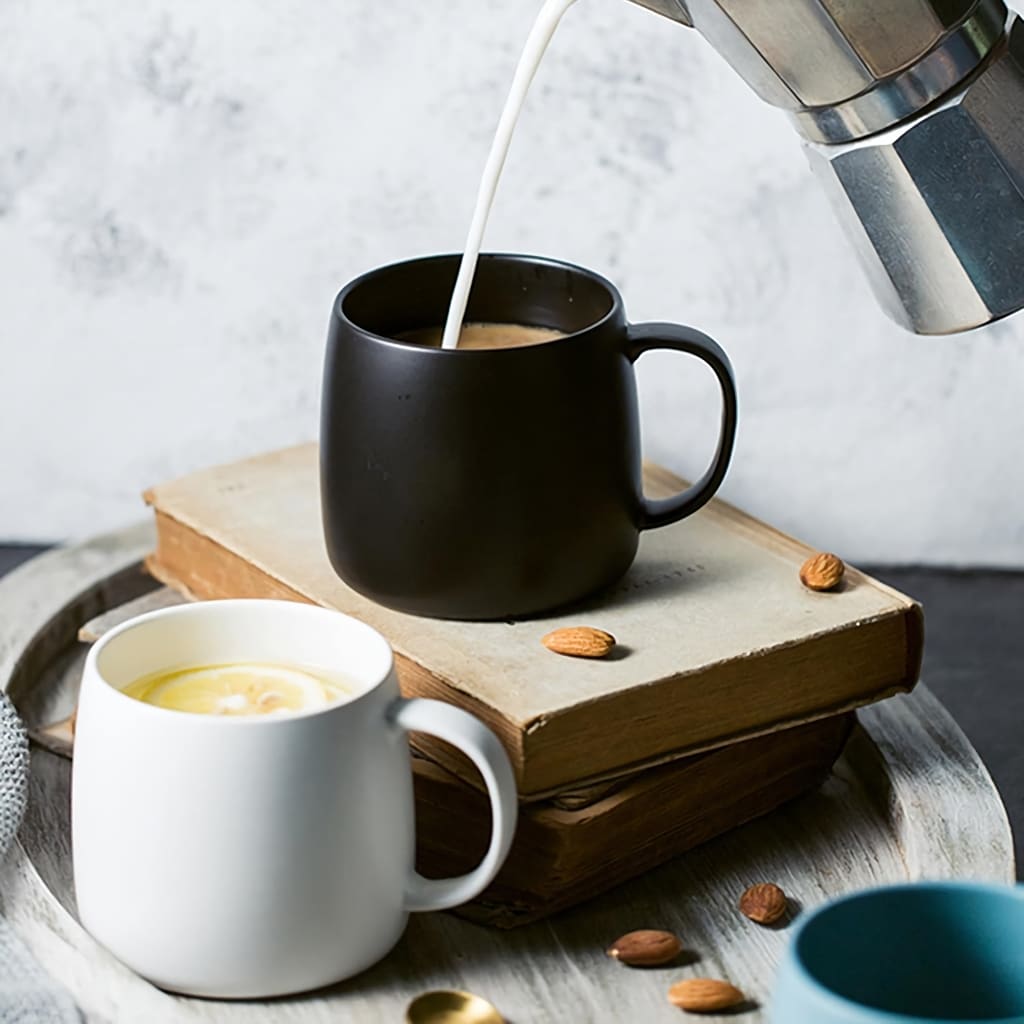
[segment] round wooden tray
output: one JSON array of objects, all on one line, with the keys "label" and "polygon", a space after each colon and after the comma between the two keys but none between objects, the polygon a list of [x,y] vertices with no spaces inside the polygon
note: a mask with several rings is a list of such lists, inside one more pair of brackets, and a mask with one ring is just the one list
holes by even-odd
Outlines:
[{"label": "round wooden tray", "polygon": [[[691,852],[589,904],[509,933],[487,929],[446,914],[415,915],[395,952],[377,967],[343,984],[302,997],[262,1002],[225,1003],[167,995],[139,978],[96,944],[76,921],[70,856],[68,760],[40,748],[34,749],[30,808],[19,839],[0,876],[4,913],[51,974],[70,989],[89,1021],[345,1024],[396,1024],[414,995],[436,987],[469,989],[490,999],[513,1024],[578,1022],[678,1021],[681,1013],[666,1002],[667,987],[682,977],[703,975],[727,978],[745,990],[755,1005],[739,1016],[703,1018],[760,1022],[787,931],[760,928],[737,914],[736,897],[752,881],[777,881],[804,909],[848,891],[879,883],[922,878],[965,877],[1009,883],[1015,879],[1011,835],[1001,800],[978,756],[938,701],[920,686],[912,696],[894,698],[860,713],[861,724],[823,788]],[[67,715],[74,705],[84,647],[75,638],[83,622],[154,587],[138,565],[154,541],[146,525],[45,554],[0,581],[0,681],[33,729]],[[629,970],[605,957],[604,948],[621,933],[637,927],[663,927],[677,932],[694,955],[689,963],[656,970]],[[116,856],[118,836],[110,835],[111,854]]]}]

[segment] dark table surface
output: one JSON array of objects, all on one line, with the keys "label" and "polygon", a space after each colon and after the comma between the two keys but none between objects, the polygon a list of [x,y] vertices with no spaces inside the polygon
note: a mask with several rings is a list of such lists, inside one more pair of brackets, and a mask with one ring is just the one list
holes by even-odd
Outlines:
[{"label": "dark table surface", "polygon": [[[1006,805],[1017,842],[1018,877],[1024,880],[1024,572],[1013,572],[875,567],[867,571],[924,603],[926,634],[923,680],[953,714],[989,768]],[[0,575],[44,549],[37,547],[0,545]]]}]

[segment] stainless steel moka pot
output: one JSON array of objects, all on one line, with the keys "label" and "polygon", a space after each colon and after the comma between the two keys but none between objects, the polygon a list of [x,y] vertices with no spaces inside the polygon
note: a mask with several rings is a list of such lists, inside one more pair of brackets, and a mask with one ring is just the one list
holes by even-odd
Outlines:
[{"label": "stainless steel moka pot", "polygon": [[980,326],[1024,308],[1024,23],[999,0],[634,0],[659,13],[698,30],[765,101],[786,111],[803,140],[812,168],[825,189],[868,274],[880,304],[893,319],[919,334],[946,334]]}]

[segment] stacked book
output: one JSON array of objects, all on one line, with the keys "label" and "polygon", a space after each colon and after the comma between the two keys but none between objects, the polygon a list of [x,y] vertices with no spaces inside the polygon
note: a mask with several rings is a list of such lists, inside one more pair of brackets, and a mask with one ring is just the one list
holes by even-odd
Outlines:
[{"label": "stacked book", "polygon": [[[191,599],[275,596],[337,608],[376,627],[392,643],[403,693],[456,703],[485,721],[499,735],[513,764],[521,801],[519,830],[508,862],[490,889],[464,913],[499,926],[520,924],[581,901],[805,792],[823,781],[846,741],[855,708],[911,688],[918,678],[923,640],[922,610],[913,600],[850,568],[837,590],[821,594],[802,587],[797,571],[812,549],[717,500],[684,522],[644,534],[636,563],[619,585],[587,603],[541,619],[484,623],[422,619],[380,607],[341,583],[329,565],[322,540],[316,446],[305,445],[196,473],[152,489],[146,496],[156,515],[158,544],[147,565],[152,574]],[[426,874],[445,875],[465,871],[482,854],[490,824],[486,800],[473,766],[440,740],[413,735],[420,866]],[[571,625],[595,626],[619,640],[613,656],[598,661],[560,657],[540,644],[546,632]],[[657,497],[679,489],[683,483],[662,469],[650,466],[644,475],[647,492]]]}]

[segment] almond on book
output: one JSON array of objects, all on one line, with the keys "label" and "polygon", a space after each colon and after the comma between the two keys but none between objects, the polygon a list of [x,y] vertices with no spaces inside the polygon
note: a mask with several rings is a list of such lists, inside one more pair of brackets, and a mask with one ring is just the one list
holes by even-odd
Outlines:
[{"label": "almond on book", "polygon": [[601,658],[609,654],[616,644],[615,637],[605,631],[591,627],[568,627],[555,630],[545,635],[542,639],[543,645],[553,652],[569,656],[589,658]]},{"label": "almond on book", "polygon": [[810,589],[817,591],[826,591],[834,589],[844,577],[845,565],[839,557],[831,553],[819,553],[807,559],[803,564],[800,570],[800,578],[802,583]]}]

